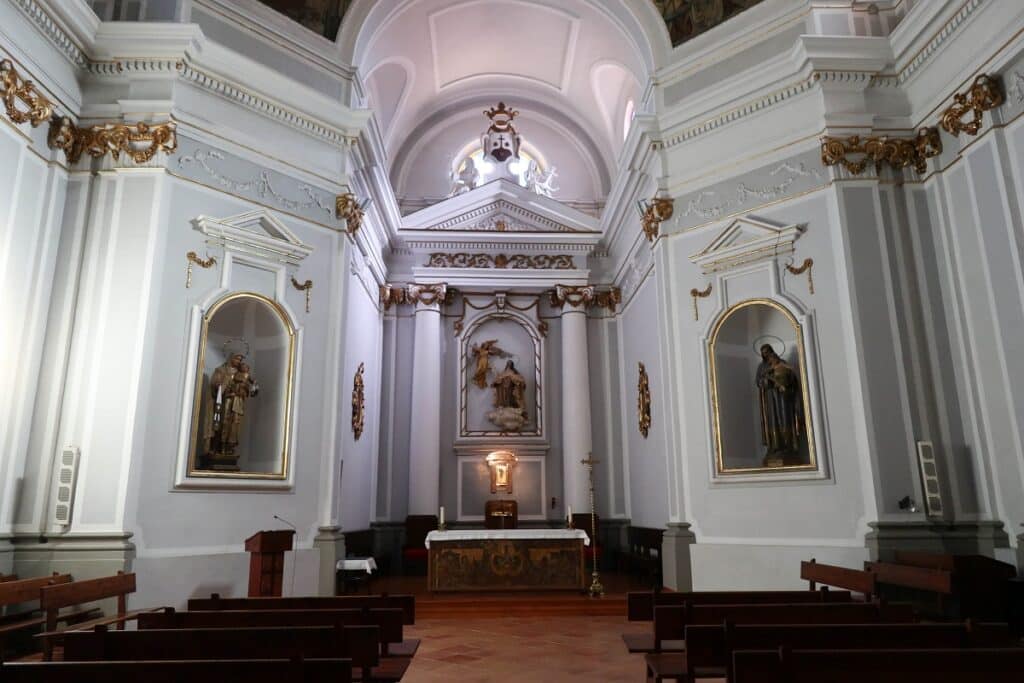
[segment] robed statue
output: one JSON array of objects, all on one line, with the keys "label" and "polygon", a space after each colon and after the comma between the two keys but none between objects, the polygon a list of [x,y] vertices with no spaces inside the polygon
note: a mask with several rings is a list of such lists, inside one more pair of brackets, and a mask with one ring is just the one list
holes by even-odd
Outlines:
[{"label": "robed statue", "polygon": [[487,376],[491,369],[490,362],[490,356],[496,356],[503,357],[507,355],[501,348],[497,346],[498,340],[494,339],[485,341],[478,345],[474,344],[471,351],[475,359],[475,370],[473,376],[473,381],[480,389],[486,389],[488,385]]},{"label": "robed statue", "polygon": [[795,370],[778,355],[770,344],[765,344],[760,347],[761,362],[756,371],[756,385],[759,391],[762,442],[766,449],[763,463],[766,468],[800,464],[800,441],[803,430],[803,414],[799,376]]},{"label": "robed statue", "polygon": [[509,360],[506,364],[505,369],[497,375],[491,385],[494,390],[494,410],[488,413],[488,419],[506,432],[512,432],[519,431],[526,423],[528,419],[525,396],[526,392],[526,380],[516,369],[513,361]]},{"label": "robed statue", "polygon": [[214,370],[210,377],[207,395],[203,437],[205,466],[216,470],[235,471],[239,469],[237,462],[241,454],[237,452],[244,422],[247,402],[258,394],[259,388],[244,355],[240,353],[232,353],[225,362]]}]

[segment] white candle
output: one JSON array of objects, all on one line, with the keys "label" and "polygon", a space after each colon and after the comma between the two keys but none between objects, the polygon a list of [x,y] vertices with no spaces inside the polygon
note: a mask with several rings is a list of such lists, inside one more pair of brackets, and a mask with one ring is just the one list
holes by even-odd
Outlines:
[{"label": "white candle", "polygon": [[445,510],[444,506],[440,506],[439,517],[439,525],[444,525],[445,523]]},{"label": "white candle", "polygon": [[571,523],[572,519],[572,511],[571,506],[567,506],[567,522]]}]

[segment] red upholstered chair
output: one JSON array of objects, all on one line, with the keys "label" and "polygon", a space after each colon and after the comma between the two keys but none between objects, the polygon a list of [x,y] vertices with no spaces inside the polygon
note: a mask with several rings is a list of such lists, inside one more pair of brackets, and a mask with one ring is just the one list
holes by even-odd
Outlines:
[{"label": "red upholstered chair", "polygon": [[[585,558],[589,564],[592,555],[592,547],[596,552],[596,557],[599,563],[602,556],[602,547],[598,540],[593,538],[591,513],[572,513],[573,526],[577,529],[580,529],[586,532],[591,541],[592,546],[585,547]],[[595,514],[594,519],[596,523],[598,534],[600,534],[600,516]]]},{"label": "red upholstered chair", "polygon": [[402,550],[402,556],[403,574],[410,574],[410,568],[416,568],[418,573],[426,573],[426,567],[428,552],[424,544],[427,534],[431,531],[438,530],[438,519],[436,515],[410,515],[406,517],[405,528],[405,543]]}]

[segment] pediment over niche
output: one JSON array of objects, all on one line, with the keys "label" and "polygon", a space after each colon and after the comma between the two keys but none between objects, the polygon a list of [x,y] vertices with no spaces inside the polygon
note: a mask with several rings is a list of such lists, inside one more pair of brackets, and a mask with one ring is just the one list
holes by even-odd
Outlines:
[{"label": "pediment over niche", "polygon": [[223,244],[224,248],[280,261],[295,266],[312,253],[313,248],[303,243],[298,236],[279,220],[265,210],[256,210],[220,219],[200,215],[194,222],[196,229],[209,237],[214,242]]},{"label": "pediment over niche", "polygon": [[735,220],[719,233],[705,248],[689,257],[692,262],[701,268],[704,274],[730,269],[741,265],[789,254],[794,251],[794,243],[806,229],[805,225],[796,224],[779,226],[760,220],[748,217],[743,217]]},{"label": "pediment over niche", "polygon": [[502,178],[460,195],[448,199],[403,217],[403,229],[460,232],[507,232],[511,233],[532,232],[564,232],[597,233],[599,227],[597,219],[551,198],[538,195]]}]

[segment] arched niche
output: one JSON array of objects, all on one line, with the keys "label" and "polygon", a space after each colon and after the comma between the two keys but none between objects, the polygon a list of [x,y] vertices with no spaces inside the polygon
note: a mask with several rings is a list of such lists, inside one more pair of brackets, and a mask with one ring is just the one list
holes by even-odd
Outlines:
[{"label": "arched niche", "polygon": [[787,472],[814,472],[820,470],[815,433],[814,408],[807,371],[808,361],[804,327],[788,308],[775,299],[757,298],[740,301],[728,307],[714,322],[707,343],[715,476],[744,475]]},{"label": "arched niche", "polygon": [[274,300],[253,292],[233,292],[219,298],[203,312],[197,351],[193,360],[195,379],[192,403],[190,441],[186,475],[188,479],[285,480],[289,478],[292,417],[296,379],[296,329],[285,310]]},{"label": "arched niche", "polygon": [[[481,315],[469,324],[461,336],[459,383],[459,437],[542,437],[544,432],[542,339],[531,319],[519,313],[505,310]],[[489,416],[497,409],[494,384],[510,361],[525,381],[525,404],[526,420],[520,429],[504,429]],[[473,349],[495,339],[500,352],[489,354],[488,361],[490,369],[483,374],[483,387],[476,381],[479,359]]]}]

